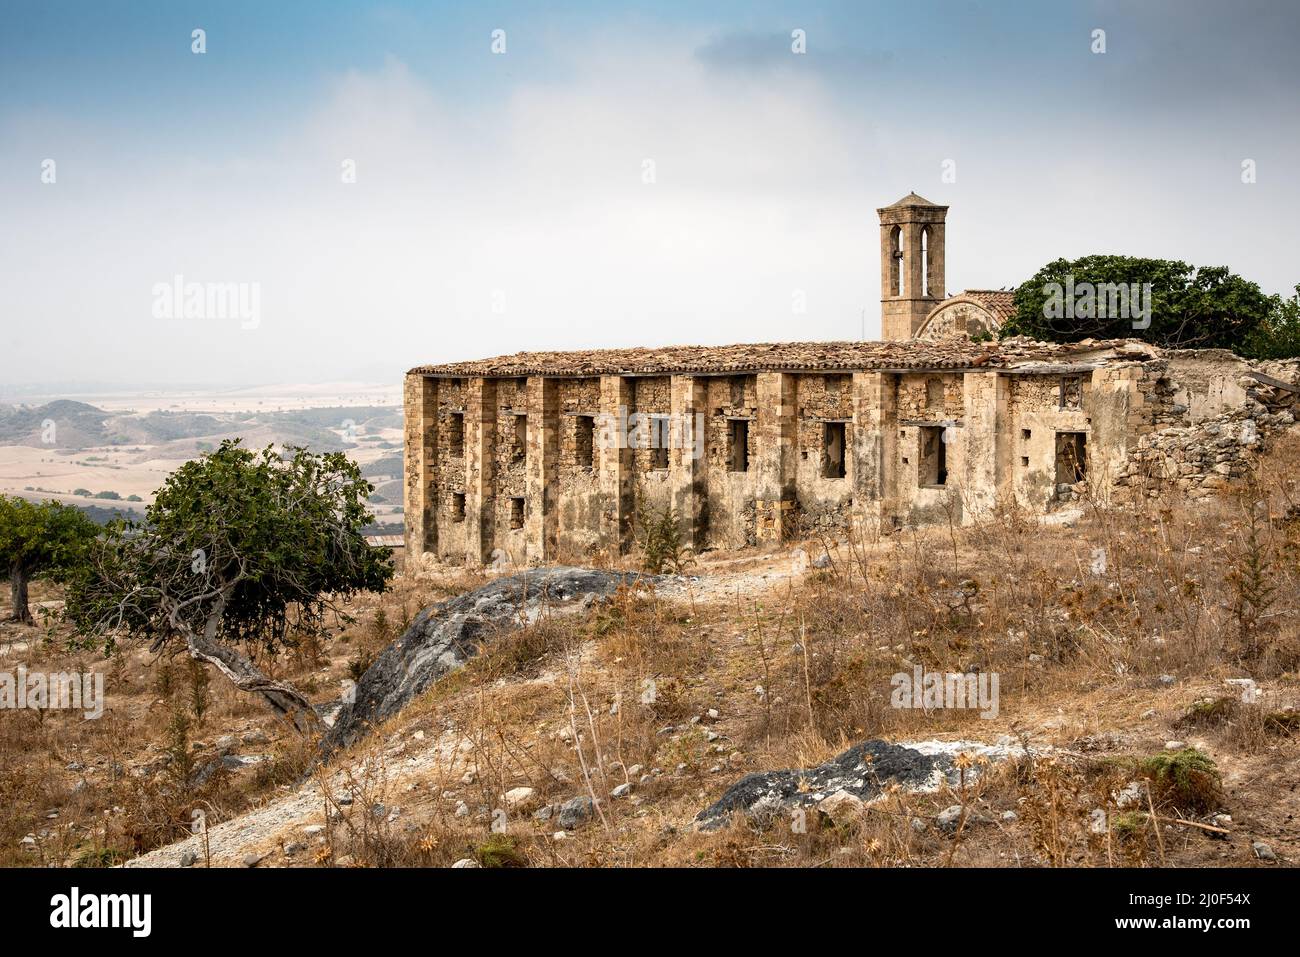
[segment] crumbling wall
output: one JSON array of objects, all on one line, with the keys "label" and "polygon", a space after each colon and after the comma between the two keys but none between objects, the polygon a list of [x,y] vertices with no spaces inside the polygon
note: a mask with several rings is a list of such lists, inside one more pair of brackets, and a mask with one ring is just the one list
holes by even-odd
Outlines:
[{"label": "crumbling wall", "polygon": [[854,469],[853,451],[854,447],[852,374],[847,373],[799,375],[795,377],[797,405],[796,434],[797,449],[795,489],[800,524],[805,532],[820,532],[849,527],[853,507]]},{"label": "crumbling wall", "polygon": [[[436,443],[432,479],[438,528],[437,553],[441,559],[459,564],[464,561],[468,543],[467,532],[469,517],[463,512],[467,473],[466,455],[467,451],[465,417],[467,398],[467,382],[462,377],[439,380],[436,426],[440,440]],[[452,443],[453,431],[459,431],[461,438],[459,445]]]},{"label": "crumbling wall", "polygon": [[[526,417],[529,410],[526,378],[496,379],[496,425],[491,453],[495,462],[492,472],[494,541],[497,547],[503,550],[513,563],[523,563],[526,551],[526,518],[531,509],[541,504],[527,501],[527,479],[526,470],[527,438]],[[523,500],[524,524],[519,526],[519,499]]]},{"label": "crumbling wall", "polygon": [[671,410],[671,379],[665,376],[631,378],[630,382],[629,424],[628,429],[631,448],[630,464],[635,495],[653,510],[660,510],[670,505],[672,500],[669,471],[670,451],[666,446],[669,436],[667,424]]},{"label": "crumbling wall", "polygon": [[[557,471],[558,475],[559,511],[557,526],[557,543],[562,553],[577,556],[588,554],[599,545],[602,507],[598,470],[596,466],[596,449],[587,449],[585,427],[580,441],[579,417],[591,417],[593,421],[593,441],[601,441],[601,393],[600,378],[558,379],[558,420],[559,442]],[[615,438],[616,429],[609,429],[607,439]]]},{"label": "crumbling wall", "polygon": [[[705,497],[703,513],[707,544],[714,547],[734,548],[753,545],[757,543],[755,498],[757,469],[758,412],[757,379],[752,375],[707,377],[705,388]],[[732,470],[732,423],[736,421],[745,423],[748,451],[745,470]]]},{"label": "crumbling wall", "polygon": [[[960,477],[965,469],[964,377],[961,372],[902,373],[897,377],[895,405],[897,437],[893,500],[890,508],[896,520],[912,524],[936,524],[961,519]],[[931,480],[941,477],[927,470],[935,470],[942,459],[943,482]]]}]

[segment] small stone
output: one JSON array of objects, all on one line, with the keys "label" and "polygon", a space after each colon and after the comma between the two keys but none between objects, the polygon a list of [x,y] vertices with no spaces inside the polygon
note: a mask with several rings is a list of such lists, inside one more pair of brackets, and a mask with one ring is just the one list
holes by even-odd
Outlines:
[{"label": "small stone", "polygon": [[557,819],[560,826],[566,830],[572,830],[592,817],[595,809],[592,800],[587,795],[578,795],[563,803],[560,807]]},{"label": "small stone", "polygon": [[1001,820],[1006,823],[1013,823],[1019,820],[1017,813],[1011,810],[1008,810],[1001,813]]},{"label": "small stone", "polygon": [[615,787],[611,792],[611,797],[616,799],[626,797],[631,791],[631,783],[624,783]]},{"label": "small stone", "polygon": [[307,849],[307,844],[303,842],[290,842],[284,846],[284,852],[286,856],[294,856],[301,853]]},{"label": "small stone", "polygon": [[506,807],[510,809],[518,809],[530,803],[534,798],[536,793],[533,788],[524,786],[511,789],[506,792],[504,796]]},{"label": "small stone", "polygon": [[634,765],[626,769],[628,777],[636,777],[642,773],[643,767],[641,764],[634,764]]},{"label": "small stone", "polygon": [[249,853],[243,857],[242,862],[244,867],[249,868],[254,868],[260,863],[263,858],[262,855],[254,853]]},{"label": "small stone", "polygon": [[568,839],[568,834],[564,831],[558,831],[553,834],[553,840],[558,842]]},{"label": "small stone", "polygon": [[255,729],[241,734],[241,741],[246,744],[253,745],[264,745],[270,743],[270,738],[267,733],[259,729]]},{"label": "small stone", "polygon": [[337,798],[336,803],[341,806],[351,806],[354,800],[351,794],[343,794]]},{"label": "small stone", "polygon": [[461,858],[450,866],[454,869],[478,868],[482,866],[475,860],[471,858]]},{"label": "small stone", "polygon": [[1158,679],[1161,684],[1166,686],[1170,686],[1176,683],[1176,679],[1174,676],[1167,674],[1161,674]]},{"label": "small stone", "polygon": [[706,741],[711,742],[717,741],[720,737],[719,734],[711,730],[706,731],[704,736]]},{"label": "small stone", "polygon": [[187,868],[193,866],[198,860],[198,854],[196,850],[192,849],[187,849],[181,853],[180,865]]},{"label": "small stone", "polygon": [[719,710],[715,709],[710,709],[706,712],[708,717],[713,720],[718,720],[720,716]]},{"label": "small stone", "polygon": [[303,828],[303,831],[306,836],[314,836],[321,833],[325,830],[324,825],[316,824],[310,825]]},{"label": "small stone", "polygon": [[1095,834],[1104,834],[1107,830],[1107,818],[1105,810],[1101,808],[1095,808],[1089,812],[1089,830]]},{"label": "small stone", "polygon": [[1116,794],[1116,807],[1121,808],[1126,808],[1144,803],[1145,793],[1143,783],[1139,781],[1131,781]]},{"label": "small stone", "polygon": [[841,824],[850,822],[860,817],[865,805],[860,798],[848,791],[841,789],[823,799],[817,806],[818,811],[824,814],[834,823]]},{"label": "small stone", "polygon": [[232,735],[223,735],[216,740],[214,746],[219,755],[224,755],[234,751],[238,746],[238,740]]},{"label": "small stone", "polygon": [[1269,861],[1274,861],[1277,859],[1275,853],[1267,843],[1257,841],[1252,843],[1252,849],[1258,859]]},{"label": "small stone", "polygon": [[917,833],[924,833],[928,828],[928,826],[924,820],[919,818],[913,818],[910,825],[912,830]]},{"label": "small stone", "polygon": [[962,815],[962,809],[961,805],[952,805],[939,813],[935,819],[936,826],[942,830],[950,833],[956,831]]},{"label": "small stone", "polygon": [[1186,747],[1185,742],[1178,740],[1170,740],[1165,743],[1165,749],[1172,751],[1182,750]]},{"label": "small stone", "polygon": [[535,811],[533,817],[539,821],[548,821],[553,816],[555,809],[553,805],[547,804]]},{"label": "small stone", "polygon": [[458,801],[453,815],[458,818],[464,818],[469,816],[470,812],[468,807],[464,801]]}]

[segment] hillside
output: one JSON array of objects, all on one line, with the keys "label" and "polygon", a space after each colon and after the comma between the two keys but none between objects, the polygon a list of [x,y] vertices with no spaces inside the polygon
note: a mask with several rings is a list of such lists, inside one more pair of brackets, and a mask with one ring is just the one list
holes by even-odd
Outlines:
[{"label": "hillside", "polygon": [[[1065,865],[1276,866],[1299,857],[1300,687],[1300,522],[1295,517],[1300,436],[1286,434],[1246,488],[1190,510],[1157,501],[1124,511],[1087,501],[1063,523],[1042,525],[1011,511],[969,528],[916,529],[702,557],[689,573],[619,589],[608,600],[551,600],[524,626],[506,623],[474,638],[470,654],[320,768],[314,750],[214,674],[200,686],[187,662],[154,661],[140,651],[109,660],[61,651],[59,630],[0,629],[3,660],[110,671],[106,719],[87,722],[60,712],[4,725],[0,764],[5,812],[0,841],[5,863],[136,863],[174,866],[487,865],[544,866],[1024,866]],[[382,653],[422,609],[489,584],[491,573],[413,567],[388,595],[368,597],[322,646],[285,649],[273,667],[334,716],[349,680],[372,681]],[[923,672],[999,675],[995,708],[897,707],[898,676]],[[859,767],[857,781],[823,793],[837,757]],[[209,816],[206,838],[188,836],[194,808]],[[700,815],[723,798],[721,816]]]}]

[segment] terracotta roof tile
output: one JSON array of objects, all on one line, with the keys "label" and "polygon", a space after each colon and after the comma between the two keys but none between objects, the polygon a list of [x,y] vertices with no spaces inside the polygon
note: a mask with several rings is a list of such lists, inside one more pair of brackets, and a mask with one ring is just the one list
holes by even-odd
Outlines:
[{"label": "terracotta roof tile", "polygon": [[460,377],[517,377],[533,375],[572,377],[607,375],[666,375],[674,373],[732,374],[765,371],[842,371],[884,369],[934,369],[997,368],[1029,363],[1080,361],[1082,356],[1105,359],[1105,353],[1131,340],[1055,344],[1012,338],[993,342],[973,342],[964,339],[873,342],[803,342],[585,350],[561,352],[525,352],[480,360],[419,366],[409,371],[413,374]]}]

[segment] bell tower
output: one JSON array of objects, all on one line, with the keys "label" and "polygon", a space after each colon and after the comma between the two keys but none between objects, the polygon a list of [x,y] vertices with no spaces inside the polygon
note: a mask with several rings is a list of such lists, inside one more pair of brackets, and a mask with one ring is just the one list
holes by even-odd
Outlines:
[{"label": "bell tower", "polygon": [[933,308],[945,299],[944,235],[947,206],[936,205],[912,192],[894,204],[877,210],[881,226],[881,272],[882,338],[886,340],[903,340],[912,338]]}]

